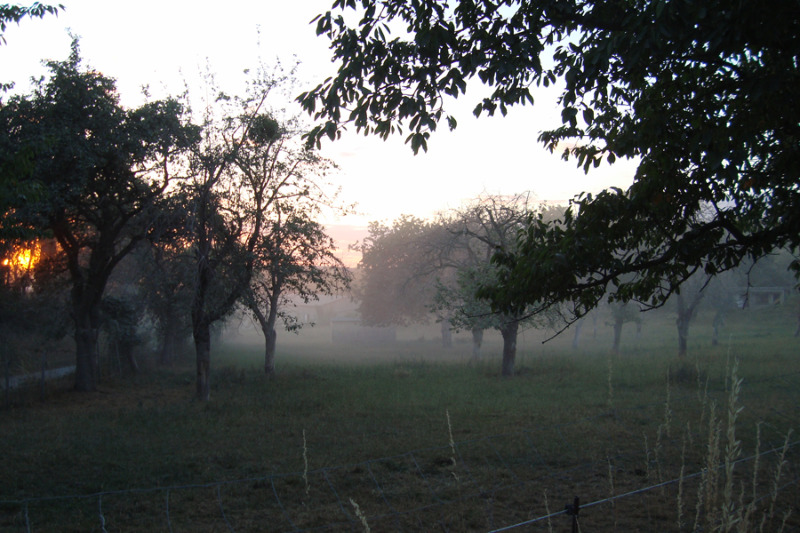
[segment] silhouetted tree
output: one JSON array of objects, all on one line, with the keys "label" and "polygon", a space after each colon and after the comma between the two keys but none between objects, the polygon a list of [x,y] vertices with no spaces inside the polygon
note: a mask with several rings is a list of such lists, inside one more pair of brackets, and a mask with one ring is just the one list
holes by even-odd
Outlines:
[{"label": "silhouetted tree", "polygon": [[82,69],[77,40],[73,42],[71,55],[65,62],[48,62],[50,76],[38,82],[31,95],[11,97],[0,109],[0,122],[3,126],[0,135],[0,168],[20,152],[33,154],[26,172],[18,175],[20,181],[32,179],[42,190],[35,198],[16,198],[12,208],[3,214],[5,219],[51,232],[57,241],[71,280],[70,312],[73,320],[76,349],[75,388],[81,391],[95,391],[97,384],[97,336],[100,323],[100,305],[108,279],[114,269],[146,235],[152,214],[151,209],[173,179],[173,166],[196,137],[196,128],[186,124],[181,104],[174,100],[151,102],[131,111],[119,105],[114,81],[95,71]]},{"label": "silhouetted tree", "polygon": [[304,210],[298,205],[299,201],[292,201],[274,209],[257,248],[258,260],[255,273],[244,301],[261,328],[265,341],[265,373],[269,376],[274,375],[277,332],[275,328],[277,320],[281,319],[287,331],[297,332],[303,325],[290,310],[298,299],[304,303],[317,300],[320,294],[334,294],[348,288],[351,278],[349,271],[334,254],[335,243],[326,233],[321,224],[311,219],[315,211],[314,201]]},{"label": "silhouetted tree", "polygon": [[[328,38],[338,71],[298,99],[320,122],[307,136],[310,143],[337,138],[344,127],[383,137],[404,130],[413,151],[427,150],[430,134],[443,119],[453,129],[458,123],[446,109],[454,98],[467,98],[470,79],[489,85],[490,93],[477,99],[474,114],[506,114],[510,106],[533,104],[533,86],[559,84],[561,122],[538,136],[545,147],[574,159],[586,170],[623,157],[639,161],[633,184],[627,190],[615,189],[579,196],[559,224],[533,219],[520,245],[496,255],[505,272],[496,286],[485,291],[498,308],[514,311],[533,305],[541,310],[567,302],[574,321],[606,300],[635,301],[646,307],[658,307],[696,271],[712,276],[780,248],[800,249],[800,142],[800,96],[794,88],[800,84],[800,13],[794,0],[764,2],[713,2],[512,0],[501,4],[488,0],[356,0],[334,2],[332,10],[317,17],[317,33]],[[792,262],[795,275],[800,275],[800,261]],[[351,8],[358,16],[343,16]]]}]

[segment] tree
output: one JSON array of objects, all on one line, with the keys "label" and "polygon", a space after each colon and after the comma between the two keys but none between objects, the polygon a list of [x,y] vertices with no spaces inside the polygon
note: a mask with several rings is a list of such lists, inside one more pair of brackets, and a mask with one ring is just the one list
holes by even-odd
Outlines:
[{"label": "tree", "polygon": [[612,353],[619,354],[620,350],[622,330],[624,324],[628,322],[633,322],[640,326],[641,320],[640,311],[638,307],[627,302],[614,302],[609,304],[609,307],[613,321],[612,325],[613,330]]},{"label": "tree", "polygon": [[[31,179],[29,175],[33,162],[33,149],[16,151],[12,157],[5,156],[0,163],[0,213],[6,213],[19,201],[34,197],[39,193],[40,187],[38,183]],[[64,10],[63,5],[53,6],[37,2],[29,7],[5,4],[0,4],[0,45],[6,45],[4,33],[10,23],[19,24],[25,17],[42,18],[48,14],[57,15],[59,10]],[[6,220],[6,217],[0,217],[0,254],[5,255],[10,250],[9,243],[20,240],[30,240],[38,236],[35,229],[28,227],[16,220]],[[0,83],[0,92],[5,92],[13,88],[13,82]]]},{"label": "tree", "polygon": [[[711,280],[708,276],[696,275],[684,283],[675,296],[677,316],[676,323],[678,335],[678,356],[683,358],[687,355],[688,349],[689,326],[696,316],[700,305],[707,294],[706,289]],[[716,331],[716,322],[714,325]]]},{"label": "tree", "polygon": [[204,137],[192,159],[192,174],[186,190],[191,206],[187,219],[191,230],[188,242],[194,255],[194,270],[192,309],[192,326],[197,368],[197,397],[207,402],[210,395],[210,374],[211,326],[231,313],[246,295],[260,269],[268,265],[270,254],[287,253],[286,249],[270,250],[287,228],[278,223],[278,235],[274,223],[290,212],[292,204],[301,205],[309,198],[322,198],[322,190],[316,181],[330,169],[331,163],[299,142],[299,128],[294,119],[281,120],[280,113],[269,108],[270,94],[292,84],[293,71],[284,72],[278,67],[271,73],[261,68],[249,82],[246,94],[233,98],[210,87],[217,95],[215,101],[207,103],[204,124]]},{"label": "tree", "polygon": [[326,233],[322,225],[311,218],[313,204],[305,209],[293,202],[276,210],[257,248],[258,262],[250,287],[244,301],[261,328],[265,341],[265,374],[272,376],[275,370],[274,362],[277,334],[275,327],[278,318],[282,319],[286,330],[296,332],[304,325],[285,308],[296,305],[294,298],[298,298],[304,303],[319,299],[319,294],[333,294],[348,287],[351,279],[349,271],[334,254],[335,243]]},{"label": "tree", "polygon": [[[192,201],[188,218],[190,233],[188,239],[194,259],[193,291],[191,303],[192,335],[195,348],[196,370],[196,394],[198,399],[207,402],[210,398],[211,329],[213,324],[227,316],[233,309],[249,285],[255,262],[255,250],[264,220],[266,196],[255,184],[242,179],[233,164],[236,153],[246,142],[250,125],[260,106],[255,111],[238,118],[236,122],[227,117],[216,123],[207,117],[204,126],[204,140],[194,155],[192,175],[185,194]],[[276,129],[274,138],[261,140],[272,146],[280,137]]]},{"label": "tree", "polygon": [[[573,320],[585,315],[607,297],[622,301],[636,300],[648,308],[659,306],[696,271],[712,276],[730,269],[748,258],[757,259],[777,248],[800,248],[800,143],[800,95],[793,89],[800,81],[800,16],[795,1],[712,2],[629,0],[575,2],[512,0],[499,3],[488,0],[448,2],[440,0],[335,0],[333,10],[317,17],[317,33],[330,39],[334,60],[341,62],[338,73],[298,98],[306,110],[321,121],[306,137],[317,144],[325,136],[335,139],[348,123],[364,133],[385,136],[407,129],[412,150],[427,149],[428,138],[443,118],[452,129],[457,120],[445,111],[446,99],[464,97],[470,80],[476,78],[494,90],[476,104],[475,115],[505,113],[510,106],[533,103],[532,86],[563,83],[560,99],[562,122],[538,137],[550,151],[562,151],[586,170],[623,157],[640,161],[632,184],[628,190],[610,189],[596,195],[580,195],[558,225],[533,219],[519,246],[499,253],[496,260],[505,273],[495,286],[483,290],[500,309],[519,310],[535,303],[537,311],[569,301]],[[342,13],[350,8],[358,11],[355,25]],[[800,276],[800,260],[791,265]],[[399,22],[403,31],[392,36]]]},{"label": "tree", "polygon": [[138,287],[149,316],[153,323],[160,365],[172,365],[180,352],[184,351],[186,342],[192,336],[191,309],[194,259],[190,245],[192,232],[188,219],[189,212],[184,207],[191,204],[183,193],[167,195],[157,207],[158,211],[147,237],[148,246],[141,247],[136,256],[138,264]]},{"label": "tree", "polygon": [[355,297],[360,301],[359,312],[365,324],[380,326],[422,323],[429,319],[428,304],[432,301],[439,265],[431,260],[436,246],[429,243],[429,237],[434,230],[431,223],[410,215],[403,215],[393,222],[391,226],[378,222],[371,222],[368,229],[369,234],[355,249],[363,254],[358,266],[360,274],[358,282],[354,288]]},{"label": "tree", "polygon": [[457,271],[453,280],[448,283],[439,281],[432,308],[434,312],[441,314],[456,331],[466,329],[470,331],[472,338],[472,360],[479,360],[481,356],[481,350],[485,329],[492,329],[499,324],[497,313],[492,312],[489,302],[476,297],[477,290],[492,273],[487,261],[482,264],[464,265]]},{"label": "tree", "polygon": [[[304,303],[318,299],[318,294],[331,294],[349,286],[350,272],[334,254],[335,244],[318,221],[313,220],[331,201],[323,187],[322,179],[333,167],[333,163],[302,145],[295,121],[291,120],[282,125],[272,119],[260,118],[251,125],[250,140],[236,154],[234,160],[235,166],[256,193],[265,197],[262,230],[253,249],[255,260],[250,283],[244,294],[244,303],[259,324],[265,339],[265,374],[274,375],[274,361],[277,337],[275,326],[278,318],[282,319],[287,330],[297,332],[303,325],[284,309],[292,304],[291,296],[300,298]],[[274,145],[264,140],[278,139]]]},{"label": "tree", "polygon": [[100,325],[100,306],[109,277],[115,268],[146,235],[152,207],[173,179],[172,170],[184,150],[194,141],[196,129],[185,123],[182,106],[174,100],[152,102],[133,110],[124,109],[119,104],[114,81],[97,72],[81,68],[77,41],[73,41],[72,52],[67,61],[47,63],[51,73],[47,80],[41,80],[30,96],[14,96],[0,108],[2,127],[0,167],[21,151],[32,154],[29,168],[20,178],[41,184],[41,194],[35,198],[17,198],[12,208],[4,214],[4,220],[51,233],[60,247],[71,281],[70,313],[74,322],[76,349],[75,389],[82,391],[95,391],[97,384],[97,337]]},{"label": "tree", "polygon": [[[523,309],[512,312],[507,312],[492,310],[488,302],[477,297],[478,287],[493,283],[502,267],[492,263],[491,259],[495,249],[513,247],[518,235],[534,209],[530,204],[530,194],[519,194],[511,197],[486,196],[440,220],[439,224],[446,229],[449,239],[446,245],[441,246],[442,266],[451,269],[456,274],[439,282],[435,309],[439,312],[445,311],[448,318],[457,329],[469,329],[473,336],[473,354],[479,353],[484,329],[492,328],[500,331],[503,339],[502,375],[507,377],[514,375],[518,329],[524,325],[542,325],[547,321],[544,315],[534,318]],[[552,216],[558,209],[542,209],[543,216]]]}]

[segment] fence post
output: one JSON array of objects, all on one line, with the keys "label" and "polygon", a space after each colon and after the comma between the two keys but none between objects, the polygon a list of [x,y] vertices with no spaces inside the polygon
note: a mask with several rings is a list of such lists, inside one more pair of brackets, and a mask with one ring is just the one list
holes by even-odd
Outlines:
[{"label": "fence post", "polygon": [[575,496],[573,504],[567,504],[565,507],[566,514],[572,517],[572,533],[578,533],[579,531],[578,519],[580,508],[579,496]]}]

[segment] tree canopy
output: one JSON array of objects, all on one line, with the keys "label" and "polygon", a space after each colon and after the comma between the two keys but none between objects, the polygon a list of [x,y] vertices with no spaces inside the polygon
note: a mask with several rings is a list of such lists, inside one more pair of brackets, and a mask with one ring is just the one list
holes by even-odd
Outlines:
[{"label": "tree canopy", "polygon": [[358,266],[360,274],[353,290],[359,302],[359,312],[364,324],[381,326],[423,323],[429,319],[429,305],[435,291],[436,279],[441,265],[436,256],[439,252],[441,242],[438,238],[436,229],[431,223],[409,215],[403,215],[394,221],[391,226],[378,222],[370,222],[369,235],[355,248],[363,254]]},{"label": "tree canopy", "polygon": [[183,162],[182,156],[197,136],[197,128],[186,122],[183,107],[175,100],[155,101],[134,109],[125,109],[120,105],[114,80],[81,66],[78,43],[74,40],[70,57],[65,61],[49,61],[50,76],[37,84],[32,94],[12,97],[0,106],[0,122],[3,126],[0,138],[0,169],[13,168],[19,153],[30,153],[30,160],[13,176],[22,184],[34,184],[39,192],[34,198],[18,195],[2,216],[2,228],[21,227],[49,233],[58,243],[71,283],[70,313],[75,325],[76,355],[76,389],[87,391],[96,390],[96,344],[100,321],[100,305],[111,273],[145,236],[150,225],[153,207],[173,179],[172,170]]},{"label": "tree canopy", "polygon": [[[800,12],[795,1],[703,2],[692,0],[533,1],[527,0],[335,0],[330,11],[317,17],[317,33],[330,39],[333,58],[341,63],[338,73],[298,98],[306,110],[321,122],[306,135],[309,142],[319,143],[323,137],[336,138],[349,124],[362,133],[383,136],[406,131],[412,150],[426,149],[431,133],[443,119],[453,129],[458,122],[445,110],[449,99],[467,97],[468,82],[477,79],[493,91],[475,103],[474,115],[506,113],[511,106],[533,104],[534,86],[559,86],[562,123],[538,134],[540,143],[587,170],[622,157],[639,161],[633,184],[626,190],[614,189],[578,196],[559,223],[533,219],[514,249],[501,250],[494,260],[505,267],[498,283],[482,291],[499,308],[518,310],[534,303],[539,309],[570,301],[574,318],[584,315],[606,297],[658,307],[697,270],[713,275],[782,247],[797,253],[800,242],[800,97],[795,89],[800,79]],[[793,262],[794,272],[800,275],[800,262]]]}]

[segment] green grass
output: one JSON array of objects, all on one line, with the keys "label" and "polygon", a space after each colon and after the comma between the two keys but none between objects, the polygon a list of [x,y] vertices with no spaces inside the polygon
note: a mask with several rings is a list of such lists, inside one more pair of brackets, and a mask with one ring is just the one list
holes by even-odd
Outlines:
[{"label": "green grass", "polygon": [[[355,501],[374,530],[487,530],[545,514],[544,490],[551,510],[559,510],[577,494],[587,503],[643,487],[703,468],[710,403],[716,402],[718,416],[725,417],[727,375],[735,359],[743,385],[737,400],[742,407],[736,433],[745,455],[782,444],[788,430],[800,421],[800,359],[793,315],[788,308],[736,314],[728,318],[727,335],[718,347],[710,347],[710,317],[701,316],[691,330],[690,355],[684,363],[677,362],[674,323],[668,313],[648,316],[640,337],[626,325],[621,355],[609,357],[610,329],[599,319],[597,337],[587,323],[579,350],[571,349],[571,332],[542,346],[542,333],[527,330],[521,338],[517,377],[500,378],[499,336],[487,334],[482,361],[471,363],[469,338],[461,334],[452,350],[439,347],[435,327],[401,331],[394,345],[347,347],[333,345],[325,327],[279,338],[278,375],[270,380],[261,375],[262,347],[247,333],[238,333],[213,353],[211,403],[195,402],[192,361],[173,369],[152,369],[132,379],[108,377],[97,394],[77,394],[51,385],[45,402],[19,392],[17,404],[0,412],[0,502],[26,501],[32,531],[100,529],[100,508],[108,530],[227,530],[226,518],[237,531],[313,527],[337,524],[347,531],[363,527],[348,499]],[[664,530],[676,530],[676,485],[587,510],[582,523],[590,530],[648,531],[654,523]],[[25,530],[25,504],[0,503],[0,530]],[[757,485],[760,495],[768,494],[774,455],[763,459]],[[784,481],[798,477],[797,450],[791,450]],[[782,505],[797,500],[797,484],[784,490]],[[44,502],[36,498],[99,494],[104,495]],[[752,478],[743,464],[737,471],[737,483]],[[684,498],[693,498],[696,481],[686,481]],[[453,468],[450,431],[459,455]],[[670,414],[668,436],[664,415],[668,393]],[[220,488],[194,486],[231,481]],[[160,488],[166,489],[133,494],[129,490]],[[756,424],[761,422],[761,440],[756,443]],[[689,451],[681,459],[684,440]],[[789,526],[800,527],[795,515]]]}]

